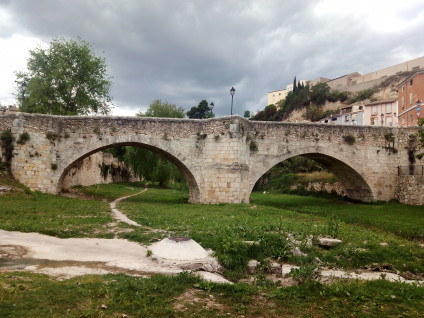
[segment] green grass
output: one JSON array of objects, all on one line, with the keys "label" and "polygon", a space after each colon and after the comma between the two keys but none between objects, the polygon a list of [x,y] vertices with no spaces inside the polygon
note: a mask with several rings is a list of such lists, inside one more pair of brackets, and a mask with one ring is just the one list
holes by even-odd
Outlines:
[{"label": "green grass", "polygon": [[355,224],[384,231],[388,233],[392,233],[407,239],[424,241],[424,208],[420,206],[403,205],[398,203],[372,204],[353,204],[349,202],[341,200],[332,200],[320,198],[291,195],[284,195],[272,193],[264,195],[261,193],[256,192],[251,195],[252,202],[257,204],[275,207],[282,209],[287,209],[301,213],[326,217],[332,214],[347,224]]},{"label": "green grass", "polygon": [[[375,263],[389,263],[401,272],[409,271],[419,275],[424,273],[424,250],[415,242],[397,235],[397,227],[392,231],[363,227],[360,223],[349,224],[335,214],[341,206],[351,209],[355,207],[372,207],[377,210],[383,205],[352,205],[345,202],[335,202],[311,197],[259,195],[253,194],[253,205],[239,204],[204,205],[188,204],[186,193],[170,189],[151,189],[142,195],[132,197],[119,204],[119,209],[123,211],[133,220],[144,226],[166,230],[168,233],[158,233],[154,236],[148,235],[137,229],[132,233],[122,234],[122,237],[148,244],[169,234],[178,235],[188,235],[203,246],[214,250],[219,260],[226,269],[225,275],[232,280],[236,280],[245,275],[245,267],[249,259],[265,260],[271,258],[300,265],[312,264],[317,256],[326,266],[335,266],[349,269],[364,268]],[[306,246],[306,240],[309,235],[316,237],[334,234],[335,229],[343,244],[327,251],[316,246],[310,247]],[[304,243],[300,248],[309,256],[304,258],[291,255],[289,246],[286,238],[288,234],[294,235],[296,239]],[[413,207],[405,207],[411,209],[404,223],[412,223],[417,217],[418,210]],[[327,210],[327,214],[314,214],[307,212],[315,204]],[[249,245],[244,241],[258,241],[260,245]],[[287,198],[287,202],[283,204],[279,197]],[[380,246],[382,242],[390,244],[387,246]],[[389,209],[397,205],[386,205]]]},{"label": "green grass", "polygon": [[42,274],[17,273],[0,273],[0,317],[121,317],[125,315],[132,317],[303,317],[339,317],[343,316],[356,317],[422,317],[424,312],[424,288],[398,283],[390,283],[383,280],[370,282],[344,281],[324,285],[318,282],[309,282],[299,286],[285,287],[270,286],[266,287],[254,286],[245,284],[223,285],[205,282],[187,273],[171,276],[155,275],[149,278],[134,277],[123,275],[83,276],[59,282]]},{"label": "green grass", "polygon": [[[298,286],[283,287],[266,279],[268,258],[300,265],[302,273],[312,268],[317,256],[325,265],[353,269],[363,268],[374,263],[388,263],[402,273],[410,272],[420,277],[424,272],[424,249],[418,245],[422,240],[423,208],[396,204],[354,204],[344,201],[286,195],[252,193],[252,204],[227,204],[213,205],[187,204],[188,192],[174,189],[149,188],[147,192],[121,202],[118,207],[139,224],[168,232],[150,232],[136,227],[131,233],[119,233],[120,237],[148,244],[169,234],[190,236],[205,247],[214,249],[229,279],[236,281],[245,275],[245,265],[250,258],[261,260],[263,265],[253,285],[242,283],[222,285],[205,282],[186,273],[171,277],[156,275],[149,278],[134,277],[123,275],[85,276],[62,281],[36,274],[0,271],[0,317],[120,317],[124,314],[133,317],[226,317],[230,316],[263,317],[291,316],[296,317],[335,317],[344,316],[361,317],[404,316],[417,317],[424,316],[424,287],[389,282],[382,280],[372,282],[340,281],[330,284],[322,284],[306,278],[306,282]],[[140,192],[143,184],[115,184],[79,188],[78,191],[97,200],[85,200],[21,191],[15,191],[0,197],[0,228],[28,232],[32,231],[60,237],[112,237],[108,225],[112,220],[108,203],[102,201]],[[344,241],[341,245],[328,251],[314,245],[310,248],[301,243],[301,248],[309,257],[295,257],[290,254],[286,235],[291,234],[304,243],[309,235],[324,236],[330,233]],[[250,245],[244,241],[258,241],[260,245]],[[380,242],[387,242],[389,246],[380,246]]]},{"label": "green grass", "polygon": [[9,231],[35,232],[63,238],[74,237],[98,237],[113,238],[112,234],[101,231],[102,227],[113,221],[108,204],[103,202],[90,200],[81,200],[52,195],[37,193],[33,193],[29,195],[21,193],[14,193],[10,195],[4,195],[0,197],[1,212],[0,215],[0,228]]},{"label": "green grass", "polygon": [[78,192],[87,196],[99,199],[105,199],[109,201],[112,201],[120,197],[135,194],[143,190],[144,188],[144,182],[136,182],[134,183],[129,183],[107,184],[98,184],[90,186],[83,187],[81,186],[77,186],[73,188]]}]

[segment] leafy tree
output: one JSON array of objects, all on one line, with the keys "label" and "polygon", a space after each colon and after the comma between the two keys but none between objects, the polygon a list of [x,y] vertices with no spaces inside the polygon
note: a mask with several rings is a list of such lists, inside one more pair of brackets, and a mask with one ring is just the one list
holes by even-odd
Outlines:
[{"label": "leafy tree", "polygon": [[35,50],[28,51],[30,56],[27,61],[27,72],[16,72],[17,93],[15,95],[22,106],[22,97],[21,86],[25,81],[28,86],[22,111],[33,113],[48,113],[50,106],[48,102],[49,97],[53,101],[51,107],[53,114],[66,115],[108,114],[112,106],[110,92],[112,82],[107,70],[105,59],[94,54],[91,44],[80,39],[78,41],[59,38],[51,41],[47,49],[38,46]]},{"label": "leafy tree", "polygon": [[253,120],[264,121],[273,121],[277,120],[276,115],[277,117],[277,107],[273,104],[266,106],[264,110],[257,113],[253,118]]},{"label": "leafy tree", "polygon": [[[178,182],[185,182],[185,178],[175,165],[162,156],[149,150],[136,147],[125,147],[124,161],[128,163],[131,167],[133,172],[136,177],[142,177],[153,182],[159,182],[160,187],[165,187],[166,183],[172,180]],[[178,108],[173,104],[164,103],[159,100],[154,100],[145,113],[139,113],[136,115],[143,117],[155,117],[178,118],[184,118],[184,111],[182,108]],[[115,152],[121,154],[118,148]]]},{"label": "leafy tree", "polygon": [[311,105],[307,106],[306,112],[304,116],[307,119],[311,121],[317,121],[323,118],[323,112],[321,107],[314,104],[309,104]]},{"label": "leafy tree", "polygon": [[207,101],[206,100],[202,100],[197,107],[193,106],[187,113],[187,116],[191,119],[202,119],[211,118],[215,117]]},{"label": "leafy tree", "polygon": [[167,102],[163,102],[160,100],[154,100],[149,106],[146,112],[144,113],[141,112],[137,113],[137,116],[144,117],[153,117],[176,118],[184,118],[185,116],[185,112],[183,108],[182,107],[178,107],[174,104],[170,104]]},{"label": "leafy tree", "polygon": [[319,83],[315,85],[310,89],[310,101],[315,104],[319,106],[323,105],[326,101],[330,91],[330,88],[327,83]]}]

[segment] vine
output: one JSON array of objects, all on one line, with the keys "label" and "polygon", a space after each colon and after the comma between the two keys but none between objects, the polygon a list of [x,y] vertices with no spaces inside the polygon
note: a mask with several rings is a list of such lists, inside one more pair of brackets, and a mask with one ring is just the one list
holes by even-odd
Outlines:
[{"label": "vine", "polygon": [[417,158],[421,160],[424,156],[424,127],[423,129],[424,123],[424,118],[420,118],[418,122],[419,127],[420,127],[417,134],[418,138],[419,146],[422,151],[422,152],[416,155]]},{"label": "vine", "polygon": [[6,161],[6,165],[9,169],[10,167],[10,163],[13,156],[13,152],[14,148],[13,143],[13,138],[12,134],[10,130],[3,130],[0,136],[2,148],[3,155]]}]

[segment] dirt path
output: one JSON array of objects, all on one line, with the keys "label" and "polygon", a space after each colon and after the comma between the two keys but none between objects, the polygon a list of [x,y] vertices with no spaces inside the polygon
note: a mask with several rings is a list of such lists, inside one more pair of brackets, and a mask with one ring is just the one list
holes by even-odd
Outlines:
[{"label": "dirt path", "polygon": [[[134,275],[149,275],[153,273],[174,274],[187,270],[194,270],[207,267],[216,267],[217,261],[209,255],[205,258],[185,260],[177,260],[151,256],[148,252],[156,243],[148,247],[123,239],[117,239],[75,238],[63,239],[37,233],[26,233],[0,230],[0,272],[15,270],[20,270],[46,274],[55,276],[59,279],[65,279],[76,276],[90,274],[124,273]],[[117,203],[127,198],[148,191],[145,189],[139,193],[119,198],[110,203],[113,217],[117,222],[123,222],[135,226],[141,226],[129,218],[116,208]],[[229,282],[217,274],[202,271],[198,274],[208,280],[219,282]],[[156,229],[146,228],[152,231],[163,231]],[[116,227],[116,223],[112,223],[111,227]]]},{"label": "dirt path", "polygon": [[134,221],[130,220],[127,216],[116,208],[117,203],[118,203],[123,200],[133,196],[141,194],[147,191],[148,190],[147,188],[138,193],[122,197],[119,198],[110,203],[110,207],[112,211],[112,216],[118,221],[126,223],[130,225],[138,226],[139,227],[140,225]]}]

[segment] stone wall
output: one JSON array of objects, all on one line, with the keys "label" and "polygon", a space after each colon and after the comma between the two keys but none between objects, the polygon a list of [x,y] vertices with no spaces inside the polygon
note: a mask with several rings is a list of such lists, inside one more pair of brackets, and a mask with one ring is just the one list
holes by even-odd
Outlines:
[{"label": "stone wall", "polygon": [[[139,181],[139,179],[133,177],[128,166],[124,163],[115,158],[109,153],[97,152],[79,162],[67,172],[63,182],[63,189],[68,189],[77,185],[87,186],[95,184],[101,184],[125,182],[130,182]],[[125,169],[129,174],[125,177],[119,173],[114,174],[108,173],[104,176],[102,176],[101,168],[102,164],[109,166],[112,165],[116,168],[120,167],[120,170]]]},{"label": "stone wall", "polygon": [[[189,186],[189,202],[214,204],[222,202],[231,203],[249,202],[250,194],[256,181],[273,166],[289,158],[300,155],[316,160],[333,172],[343,185],[349,197],[366,201],[377,200],[391,200],[394,196],[398,165],[408,165],[409,135],[418,132],[415,128],[376,127],[366,126],[342,126],[311,123],[253,122],[238,116],[202,120],[123,117],[52,116],[20,113],[14,115],[11,131],[14,136],[14,155],[11,166],[14,177],[31,189],[55,194],[63,188],[66,175],[85,158],[97,152],[112,146],[138,146],[158,153],[175,164],[185,176]],[[21,145],[15,142],[24,131],[30,135],[30,140]],[[395,142],[390,146],[385,139],[385,134],[393,134]],[[350,144],[345,141],[345,136],[354,136],[355,142]],[[0,117],[0,128],[8,122]]]},{"label": "stone wall", "polygon": [[395,197],[399,202],[404,204],[419,205],[424,205],[424,176],[420,175],[412,175],[410,176],[399,176],[397,182],[396,186]]}]

